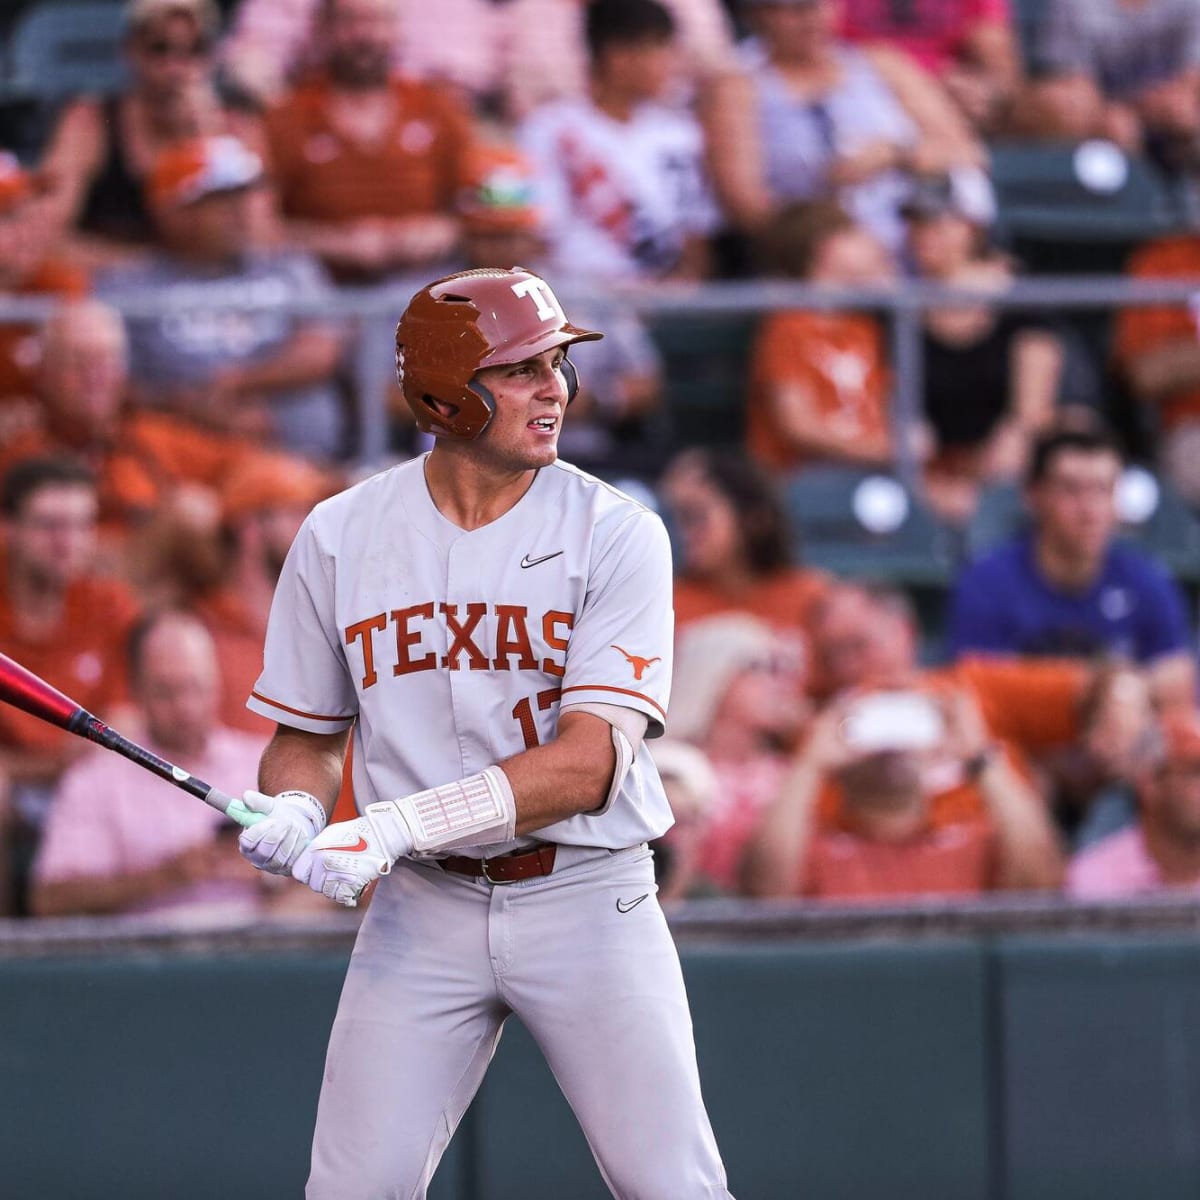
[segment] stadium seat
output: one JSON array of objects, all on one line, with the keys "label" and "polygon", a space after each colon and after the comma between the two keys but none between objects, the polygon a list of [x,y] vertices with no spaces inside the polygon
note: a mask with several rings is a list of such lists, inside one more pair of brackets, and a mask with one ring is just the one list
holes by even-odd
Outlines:
[{"label": "stadium seat", "polygon": [[3,98],[10,100],[35,98],[51,101],[79,93],[104,94],[119,90],[126,76],[119,48],[123,18],[123,4],[109,0],[53,0],[33,7],[22,13],[12,28],[2,89]]},{"label": "stadium seat", "polygon": [[948,580],[955,558],[955,537],[913,492],[892,476],[874,472],[820,466],[796,473],[784,486],[785,501],[796,532],[798,557],[806,564],[848,577],[884,580],[912,588],[942,588]]},{"label": "stadium seat", "polygon": [[1177,201],[1156,169],[1145,159],[1128,157],[1109,143],[1086,143],[1081,146],[1057,143],[1013,142],[994,145],[991,152],[992,175],[997,195],[999,233],[1009,238],[1057,239],[1073,242],[1134,241],[1168,231],[1178,223]]},{"label": "stadium seat", "polygon": [[664,377],[666,381],[666,406],[674,436],[679,445],[739,445],[744,435],[743,399],[746,385],[750,349],[758,318],[739,314],[712,318],[655,316],[647,319],[647,325],[664,361]]}]

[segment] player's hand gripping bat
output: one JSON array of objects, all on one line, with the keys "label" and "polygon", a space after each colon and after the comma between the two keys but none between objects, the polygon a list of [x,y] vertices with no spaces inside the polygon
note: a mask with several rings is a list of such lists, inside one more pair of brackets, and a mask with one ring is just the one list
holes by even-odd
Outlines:
[{"label": "player's hand gripping bat", "polygon": [[263,815],[247,809],[242,802],[161,758],[112,729],[73,700],[21,665],[0,653],[0,700],[25,711],[40,719],[114,751],[215,808],[242,826],[248,827],[263,819]]}]

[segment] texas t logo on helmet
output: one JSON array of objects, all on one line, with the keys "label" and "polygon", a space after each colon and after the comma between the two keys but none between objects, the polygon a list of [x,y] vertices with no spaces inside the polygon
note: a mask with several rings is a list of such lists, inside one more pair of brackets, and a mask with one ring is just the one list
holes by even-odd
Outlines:
[{"label": "texas t logo on helmet", "polygon": [[[397,380],[421,430],[437,435],[467,440],[480,436],[489,423],[496,405],[489,391],[474,377],[481,368],[522,362],[552,349],[599,338],[604,335],[571,325],[548,283],[522,267],[507,269],[489,268],[459,272],[428,285],[413,297],[396,327]],[[560,368],[566,381],[568,404],[577,391],[578,380],[572,364],[564,356]],[[438,409],[431,401],[453,406],[448,414]]]}]

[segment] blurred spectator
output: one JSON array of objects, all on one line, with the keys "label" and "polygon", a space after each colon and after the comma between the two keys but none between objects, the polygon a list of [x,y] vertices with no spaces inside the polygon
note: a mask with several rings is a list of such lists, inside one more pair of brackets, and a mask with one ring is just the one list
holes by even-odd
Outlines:
[{"label": "blurred spectator", "polygon": [[[768,807],[775,801],[788,763],[788,753],[809,710],[803,698],[805,661],[780,645],[778,635],[766,622],[743,614],[730,613],[690,623],[681,633],[675,656],[670,721],[672,735],[702,750],[716,777],[716,790],[693,846],[690,828],[676,835],[691,854],[689,892],[734,894],[741,889],[743,852]],[[665,840],[668,848],[676,842],[671,830]]]},{"label": "blurred spectator", "polygon": [[[892,703],[892,720],[878,718],[887,709],[863,707],[880,696],[861,696],[834,703],[817,717],[772,809],[764,818],[747,853],[747,885],[752,895],[764,896],[806,895],[825,900],[862,900],[935,894],[976,895],[994,889],[1051,889],[1060,885],[1063,865],[1057,834],[1037,793],[994,744],[976,700],[961,690],[931,703],[909,693],[881,694]],[[973,782],[983,803],[979,814],[944,823],[934,822],[933,802],[947,774]],[[838,825],[826,828],[818,815],[823,788],[832,779],[840,786],[843,802]]]},{"label": "blurred spectator", "polygon": [[[84,466],[67,458],[23,460],[7,470],[0,485],[0,510],[4,535],[0,553],[0,649],[101,717],[109,716],[126,697],[126,674],[121,652],[124,638],[136,614],[136,601],[125,584],[95,575],[98,502],[94,477]],[[83,743],[73,735],[8,705],[0,705],[0,782],[9,781],[21,818],[34,830],[40,822],[48,792],[64,768],[79,755]]]},{"label": "blurred spectator", "polygon": [[[41,178],[22,168],[14,156],[0,150],[0,293],[21,296],[47,295],[78,299],[90,289],[89,275],[60,253],[56,244],[56,230],[46,221],[27,219],[30,208],[44,184]],[[28,397],[38,362],[40,346],[36,325],[26,324],[0,324],[0,440],[15,434],[28,414],[21,411],[18,399]]]},{"label": "blurred spectator", "polygon": [[142,571],[137,561],[142,536],[151,533],[156,520],[170,518],[178,505],[212,510],[221,478],[252,451],[246,443],[167,414],[134,409],[126,404],[127,346],[125,327],[118,312],[97,300],[64,304],[43,326],[35,393],[37,424],[0,445],[0,471],[31,457],[68,456],[94,471],[98,488],[103,559],[113,561],[117,573],[141,580]]},{"label": "blurred spectator", "polygon": [[[873,315],[840,311],[805,311],[772,311],[759,324],[751,357],[746,440],[747,450],[760,464],[778,473],[819,464],[883,466],[893,460],[888,408],[890,379],[882,327]],[[787,204],[777,215],[761,238],[761,259],[770,272],[823,287],[872,288],[893,279],[893,265],[883,246],[835,202]]]},{"label": "blurred spectator", "polygon": [[891,249],[899,247],[904,232],[897,212],[911,176],[942,172],[953,166],[984,164],[983,150],[939,84],[904,55],[886,47],[858,48],[837,38],[839,10],[836,0],[743,0],[755,39],[745,51],[745,70],[715,82],[707,107],[715,187],[731,221],[743,231],[758,232],[784,202],[839,195],[849,210]]},{"label": "blurred spectator", "polygon": [[[63,229],[73,226],[92,238],[78,244],[103,261],[128,254],[131,248],[154,240],[155,224],[146,202],[145,183],[160,152],[178,139],[229,133],[258,148],[261,144],[261,126],[254,115],[231,107],[220,100],[213,80],[213,51],[219,28],[219,12],[212,0],[128,0],[124,49],[131,79],[126,92],[105,99],[83,98],[71,102],[62,114],[42,160],[41,170],[52,184],[54,207]],[[265,234],[269,206],[264,199],[251,210],[257,228]]]},{"label": "blurred spectator", "polygon": [[706,893],[708,886],[702,874],[701,853],[707,835],[708,815],[717,797],[718,780],[703,750],[671,736],[656,741],[653,753],[654,761],[664,787],[675,823],[665,836],[652,843],[660,901],[671,902],[696,897]]},{"label": "blurred spectator", "polygon": [[662,479],[661,492],[677,547],[674,604],[677,630],[680,634],[694,621],[724,613],[745,613],[762,619],[776,630],[781,649],[797,655],[808,655],[814,609],[830,584],[824,573],[795,566],[788,515],[768,475],[741,454],[694,447],[677,455]]},{"label": "blurred spectator", "polygon": [[[1053,419],[1064,357],[1061,341],[1043,319],[972,304],[926,310],[924,318],[924,414],[932,437],[931,456],[924,487],[929,502],[944,519],[956,524],[966,523],[974,512],[982,485],[1018,478],[1025,469],[1031,442]],[[917,183],[901,207],[908,224],[908,247],[917,277],[936,283],[985,291],[1002,290],[1012,281],[1011,265],[988,246],[989,228],[995,215],[995,202],[987,177],[972,169]]]},{"label": "blurred spectator", "polygon": [[[1161,469],[1191,504],[1200,508],[1200,308],[1194,300],[1186,305],[1121,309],[1116,320],[1114,343],[1115,360],[1135,399],[1147,409],[1148,423],[1155,431]],[[1191,280],[1200,275],[1200,231],[1188,231],[1149,243],[1131,254],[1126,271],[1134,280]]]},{"label": "blurred spectator", "polygon": [[1081,850],[1070,863],[1066,883],[1067,893],[1080,901],[1118,899],[1176,889],[1200,892],[1200,719],[1194,709],[1179,709],[1164,716],[1157,730],[1151,729],[1143,750],[1138,790],[1139,818],[1134,823]]},{"label": "blurred spectator", "polygon": [[[440,0],[436,5],[423,0],[391,0],[399,20],[390,26],[389,62],[392,69],[406,76],[461,90],[463,102],[482,104],[499,93],[501,86],[505,7],[488,0]],[[220,51],[222,76],[232,88],[265,106],[279,101],[289,86],[300,81],[321,62],[320,31],[325,0],[240,0]]]},{"label": "blurred spectator", "polygon": [[254,246],[249,218],[252,191],[263,181],[260,158],[232,138],[204,138],[177,143],[159,156],[148,182],[149,203],[161,238],[161,250],[141,262],[112,269],[97,279],[97,291],[119,301],[145,303],[149,311],[132,313],[128,321],[131,379],[135,396],[144,407],[164,409],[221,431],[250,434],[299,452],[332,459],[346,453],[348,418],[346,403],[334,378],[343,350],[343,336],[333,323],[281,310],[286,303],[319,300],[329,286],[318,264],[306,254]]},{"label": "blurred spectator", "polygon": [[[507,0],[508,26],[505,91],[509,115],[520,119],[540,104],[559,99],[582,98],[588,90],[588,62],[590,57],[585,28],[589,4],[580,0]],[[721,0],[661,0],[673,20],[678,60],[670,98],[689,91],[702,92],[709,81],[736,67],[730,19]],[[527,48],[537,46],[538,70],[528,70]]]},{"label": "blurred spectator", "polygon": [[[910,690],[947,698],[966,693],[980,705],[990,734],[1022,768],[1038,774],[1053,770],[1056,781],[1068,764],[1077,787],[1069,795],[1054,794],[1061,824],[1074,829],[1092,818],[1091,807],[1109,785],[1127,779],[1134,735],[1144,707],[1138,702],[1146,687],[1137,687],[1131,703],[1127,683],[1142,681],[1136,669],[1062,659],[985,656],[965,657],[943,668],[921,668],[918,661],[919,629],[911,600],[895,588],[844,583],[834,586],[813,615],[814,662],[829,695],[848,694],[870,690]],[[956,820],[982,811],[978,791],[948,779],[945,791],[934,798],[934,820]],[[826,816],[837,818],[837,796],[830,796]]]},{"label": "blurred spectator", "polygon": [[271,109],[266,120],[273,176],[290,240],[321,258],[339,282],[373,282],[394,272],[447,261],[457,246],[460,228],[454,212],[455,193],[463,179],[473,138],[470,116],[452,97],[429,84],[391,73],[391,57],[397,14],[393,0],[324,0],[318,38],[323,53],[322,70],[306,80]]},{"label": "blurred spectator", "polygon": [[896,4],[891,0],[842,0],[842,33],[854,43],[881,42],[908,54],[940,82],[973,127],[990,134],[1002,128],[1021,76],[1020,54],[1008,0],[921,0],[917,3]]},{"label": "blurred spectator", "polygon": [[[422,0],[392,0],[400,18],[394,30],[391,59],[394,68],[409,77],[455,86],[479,108],[491,109],[507,120],[520,119],[540,104],[557,99],[578,97],[586,93],[587,57],[584,33],[585,0],[443,0],[435,5]],[[277,100],[286,83],[299,79],[319,56],[313,42],[322,0],[241,0],[221,54],[227,76],[239,89],[265,102]],[[685,78],[695,85],[730,66],[733,51],[730,20],[720,0],[664,0],[678,26]]]},{"label": "blurred spectator", "polygon": [[1046,434],[1035,446],[1025,488],[1032,528],[964,569],[957,580],[950,606],[948,641],[953,656],[975,653],[1127,658],[1144,666],[1158,703],[1192,705],[1197,678],[1184,604],[1177,586],[1159,564],[1135,548],[1117,541],[1116,489],[1122,460],[1114,442],[1104,433],[1067,429]]},{"label": "blurred spectator", "polygon": [[589,57],[589,95],[551,102],[535,110],[522,125],[518,136],[537,173],[553,264],[559,272],[587,278],[701,278],[709,271],[707,238],[715,231],[719,217],[706,180],[704,135],[698,122],[687,110],[662,103],[675,69],[675,24],[669,10],[655,0],[594,0],[586,9],[586,32]]},{"label": "blurred spectator", "polygon": [[[571,357],[580,375],[580,390],[573,401],[559,441],[559,455],[581,468],[614,477],[657,478],[669,453],[669,440],[662,409],[662,362],[653,340],[631,307],[608,296],[596,282],[574,294],[565,289],[573,315],[606,333],[602,341],[573,346]],[[467,268],[499,267],[518,263],[541,273],[547,248],[544,233],[544,216],[529,161],[514,148],[488,143],[479,145],[460,201]],[[412,412],[395,389],[392,411],[410,425]]]},{"label": "blurred spectator", "polygon": [[266,622],[276,582],[296,532],[312,507],[335,490],[335,480],[295,457],[257,453],[226,474],[221,483],[219,523],[206,530],[177,527],[169,553],[179,604],[198,615],[214,639],[222,686],[219,714],[223,724],[231,728],[269,736],[275,725],[246,708],[246,702],[261,671]]},{"label": "blurred spectator", "polygon": [[1036,24],[1031,66],[1036,77],[1022,106],[1024,128],[1036,135],[1071,139],[1106,138],[1134,154],[1146,147],[1171,166],[1195,162],[1200,124],[1200,7],[1192,0],[1048,0],[1047,10]]},{"label": "blurred spectator", "polygon": [[[214,808],[167,788],[162,781],[118,755],[93,748],[66,774],[53,795],[31,877],[30,911],[39,916],[162,912],[249,915],[263,907],[269,893],[298,890],[250,869],[235,848],[238,828]],[[230,788],[255,779],[264,739],[227,730],[217,722],[218,668],[212,640],[196,619],[168,611],[147,618],[132,630],[129,640],[129,668],[137,715],[131,719],[130,735],[159,755],[207,780],[231,781]]]}]

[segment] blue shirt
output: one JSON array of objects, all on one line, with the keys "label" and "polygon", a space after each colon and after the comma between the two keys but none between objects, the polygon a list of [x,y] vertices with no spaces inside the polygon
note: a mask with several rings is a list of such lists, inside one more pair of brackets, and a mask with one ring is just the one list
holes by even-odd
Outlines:
[{"label": "blue shirt", "polygon": [[1079,657],[1107,651],[1142,663],[1189,648],[1189,631],[1183,597],[1161,564],[1127,544],[1113,543],[1095,582],[1083,592],[1066,592],[1051,585],[1037,568],[1031,536],[1026,535],[991,552],[966,567],[959,576],[951,600],[948,640],[952,658],[971,652]]}]

